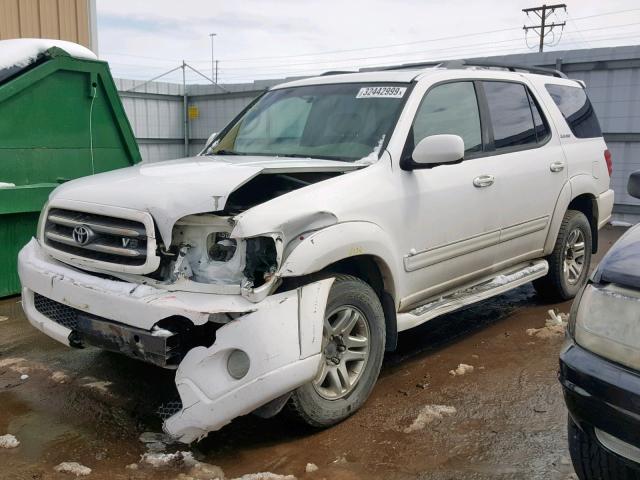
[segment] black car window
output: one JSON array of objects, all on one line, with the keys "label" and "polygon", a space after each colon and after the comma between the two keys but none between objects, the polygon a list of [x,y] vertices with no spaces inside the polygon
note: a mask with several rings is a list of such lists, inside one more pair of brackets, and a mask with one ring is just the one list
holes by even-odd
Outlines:
[{"label": "black car window", "polygon": [[420,141],[428,136],[439,134],[453,134],[458,135],[464,140],[465,153],[482,151],[482,140],[479,110],[473,81],[460,82],[448,83],[436,86],[426,94],[416,114],[412,128],[413,140],[413,146],[417,145]]},{"label": "black car window", "polygon": [[512,147],[537,143],[536,131],[534,127],[534,120],[527,90],[523,84],[509,82],[485,81],[483,84],[494,134],[494,143],[496,150]]},{"label": "black car window", "polygon": [[583,88],[579,87],[551,84],[547,84],[546,88],[567,122],[573,134],[578,138],[591,138],[603,136],[602,134],[599,123],[592,105],[587,96]]},{"label": "black car window", "polygon": [[528,95],[533,117],[536,135],[538,143],[541,143],[547,140],[550,135],[550,130],[548,125],[543,115],[537,102],[533,97],[529,91]]}]

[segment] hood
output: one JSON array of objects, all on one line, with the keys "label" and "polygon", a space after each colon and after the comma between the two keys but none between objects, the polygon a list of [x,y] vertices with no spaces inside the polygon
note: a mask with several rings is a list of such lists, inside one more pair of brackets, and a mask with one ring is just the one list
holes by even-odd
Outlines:
[{"label": "hood", "polygon": [[601,261],[594,275],[594,281],[611,283],[640,289],[640,225],[631,228],[618,240]]},{"label": "hood", "polygon": [[150,212],[166,246],[171,243],[172,228],[177,220],[188,215],[223,210],[229,196],[234,190],[261,173],[334,172],[353,170],[363,166],[338,161],[256,156],[239,156],[235,157],[221,156],[200,156],[156,163],[143,163],[136,166],[73,180],[58,187],[50,196],[50,202],[60,199],[88,202]]}]

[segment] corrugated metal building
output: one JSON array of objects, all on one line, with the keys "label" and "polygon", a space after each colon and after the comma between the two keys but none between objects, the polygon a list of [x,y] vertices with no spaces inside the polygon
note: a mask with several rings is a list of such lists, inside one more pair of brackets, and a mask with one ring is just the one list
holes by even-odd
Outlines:
[{"label": "corrugated metal building", "polygon": [[[630,172],[640,169],[640,46],[619,47],[521,54],[495,57],[476,58],[471,60],[493,61],[512,64],[544,66],[562,69],[569,77],[586,81],[588,92],[599,117],[606,141],[613,155],[614,169],[612,184],[616,192],[615,218],[622,220],[640,221],[640,201],[626,194],[626,183]],[[183,156],[187,152],[193,155],[200,150],[211,132],[218,131],[243,108],[266,88],[286,80],[280,79],[241,84],[223,85],[225,92],[213,85],[187,85],[186,100],[190,118],[188,122],[186,149],[185,144],[185,96],[181,85],[154,82],[128,92],[137,84],[127,79],[118,81],[124,105],[140,143],[143,159],[154,161]]]},{"label": "corrugated metal building", "polygon": [[0,40],[16,38],[47,38],[65,40],[81,44],[98,53],[96,18],[96,0],[0,0]]}]

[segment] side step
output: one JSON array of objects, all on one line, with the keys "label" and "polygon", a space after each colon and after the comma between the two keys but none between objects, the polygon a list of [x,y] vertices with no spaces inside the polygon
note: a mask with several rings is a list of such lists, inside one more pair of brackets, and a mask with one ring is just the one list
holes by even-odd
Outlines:
[{"label": "side step", "polygon": [[397,314],[398,331],[407,330],[434,318],[459,309],[469,305],[498,295],[546,275],[549,267],[546,260],[537,260],[512,267],[491,278],[486,278],[475,284],[443,295],[435,299],[431,299],[426,303],[417,307],[410,311]]}]

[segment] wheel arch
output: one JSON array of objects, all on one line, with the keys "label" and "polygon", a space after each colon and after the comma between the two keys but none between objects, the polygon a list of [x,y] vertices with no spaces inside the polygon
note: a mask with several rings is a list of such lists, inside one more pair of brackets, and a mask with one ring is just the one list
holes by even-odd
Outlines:
[{"label": "wheel arch", "polygon": [[576,210],[582,212],[586,217],[591,227],[592,239],[592,253],[597,253],[598,247],[598,211],[597,194],[592,176],[588,175],[579,175],[570,179],[563,187],[558,198],[549,230],[545,243],[544,250],[545,255],[550,254],[553,250],[560,228],[564,216],[568,210]]},{"label": "wheel arch", "polygon": [[397,343],[397,281],[399,277],[392,266],[398,264],[393,253],[390,240],[384,231],[376,225],[368,222],[346,222],[322,229],[305,238],[294,247],[284,261],[280,273],[285,285],[293,281],[297,284],[305,282],[324,274],[333,273],[353,275],[370,285],[379,298],[385,314],[386,334],[386,350],[395,350]]}]

